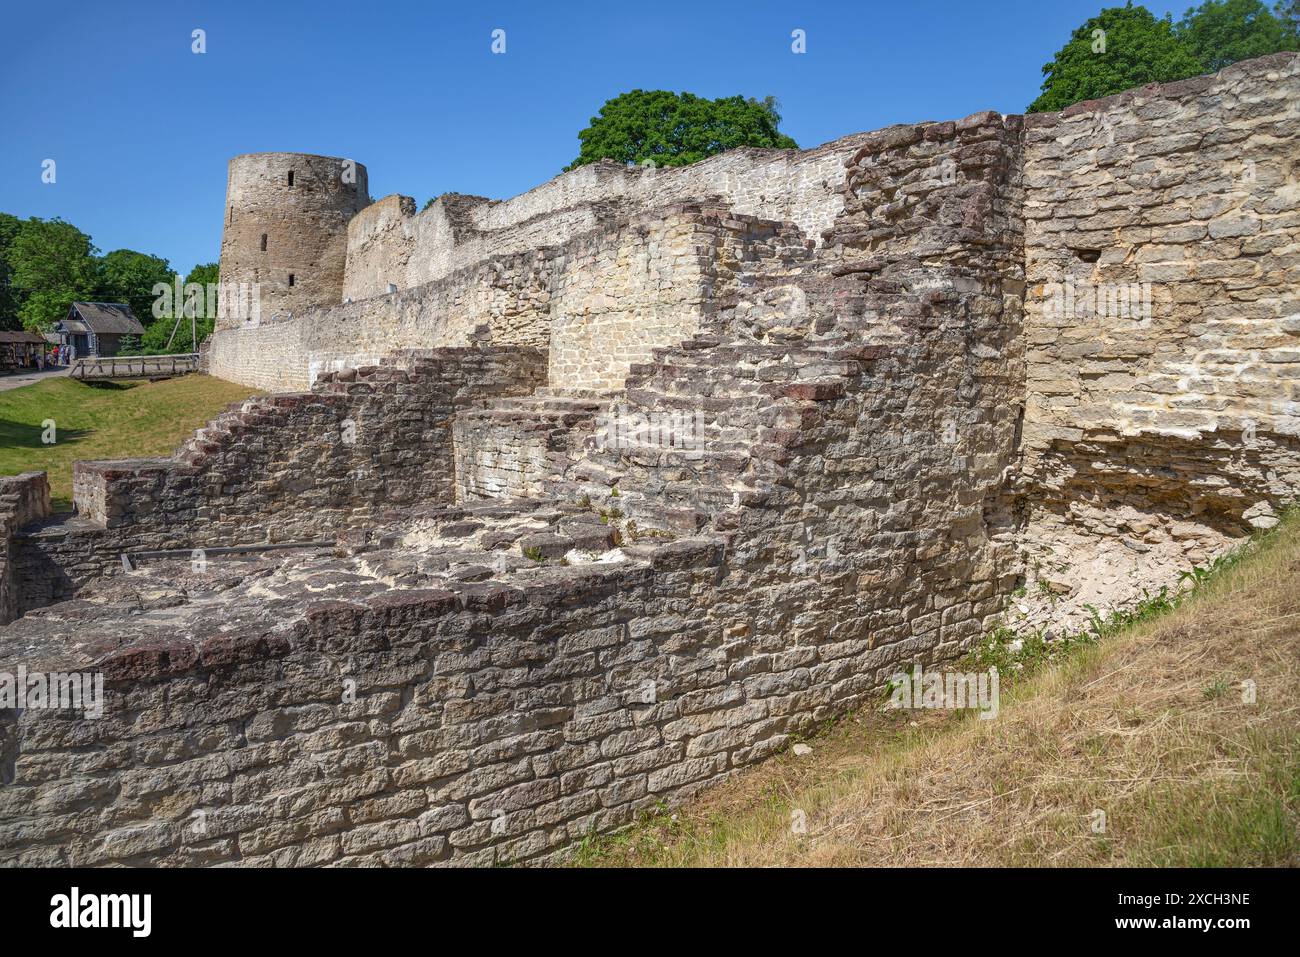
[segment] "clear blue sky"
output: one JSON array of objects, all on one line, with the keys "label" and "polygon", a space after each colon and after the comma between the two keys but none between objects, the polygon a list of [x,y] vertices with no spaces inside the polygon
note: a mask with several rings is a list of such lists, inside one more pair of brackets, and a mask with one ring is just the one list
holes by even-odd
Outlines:
[{"label": "clear blue sky", "polygon": [[[556,2],[353,0],[195,2],[191,0],[7,0],[0,22],[0,210],[20,216],[61,217],[84,229],[103,252],[125,247],[166,257],[180,270],[218,258],[227,160],[240,153],[279,150],[350,157],[368,166],[372,197],[399,192],[423,201],[448,190],[504,199],[554,176],[577,152],[577,133],[607,98],[632,88],[663,88],[709,96],[777,96],[784,116],[782,129],[804,147],[894,123],[957,118],[985,108],[1020,113],[1039,91],[1042,66],[1084,20],[1120,0],[913,0],[842,2],[735,0]],[[206,29],[207,53],[191,53],[191,31]],[[791,53],[791,31],[806,30],[807,53]],[[506,54],[491,53],[491,31],[506,30]],[[41,163],[56,159],[57,183],[41,183]],[[1158,16],[1169,8],[1147,3]]]}]

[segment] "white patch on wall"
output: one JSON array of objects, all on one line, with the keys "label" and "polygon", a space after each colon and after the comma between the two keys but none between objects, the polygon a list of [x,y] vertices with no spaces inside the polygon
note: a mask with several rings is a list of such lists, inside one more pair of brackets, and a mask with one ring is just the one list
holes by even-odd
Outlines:
[{"label": "white patch on wall", "polygon": [[313,387],[319,376],[325,373],[378,365],[384,357],[378,354],[354,354],[342,357],[329,357],[318,355],[309,356],[308,363],[308,388]]}]

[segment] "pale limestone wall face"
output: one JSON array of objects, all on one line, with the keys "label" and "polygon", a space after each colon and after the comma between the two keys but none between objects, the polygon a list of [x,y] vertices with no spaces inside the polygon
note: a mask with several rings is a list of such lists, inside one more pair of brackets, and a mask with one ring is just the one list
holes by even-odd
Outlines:
[{"label": "pale limestone wall face", "polygon": [[[1050,124],[1029,120],[1026,149],[1027,221],[1026,251],[1031,375],[1027,438],[1035,444],[1053,437],[1077,438],[1089,430],[1195,437],[1221,430],[1240,431],[1249,419],[1261,430],[1300,435],[1295,383],[1300,376],[1300,297],[1294,284],[1300,264],[1300,159],[1295,146],[1300,117],[1300,59],[1285,62],[1240,64],[1219,75],[1186,81],[1187,93],[1110,98],[1097,109],[1073,112]],[[1139,291],[1144,311],[1110,307],[1097,316],[1084,311],[1084,292]],[[1074,282],[1077,307],[1073,316],[1052,313],[1052,285]],[[1097,262],[1084,262],[1078,250],[1095,250]]]},{"label": "pale limestone wall face", "polygon": [[411,290],[313,310],[290,321],[219,331],[213,335],[208,351],[208,369],[212,375],[270,391],[293,391],[308,388],[319,372],[370,365],[397,349],[469,344],[473,342],[545,348],[549,340],[549,288],[556,265],[553,253],[534,252],[481,264]]},{"label": "pale limestone wall face", "polygon": [[511,228],[532,217],[584,203],[619,197],[630,199],[643,208],[717,196],[741,213],[793,223],[816,241],[843,207],[844,161],[862,141],[864,134],[855,134],[806,151],[739,148],[684,167],[628,168],[611,163],[593,164],[573,170],[509,200],[475,209],[470,217],[474,227],[487,232]]},{"label": "pale limestone wall face", "polygon": [[[319,371],[368,365],[394,350],[485,343],[555,349],[559,359],[552,369],[553,386],[605,390],[617,388],[631,363],[646,359],[654,346],[675,344],[695,332],[706,305],[724,296],[750,261],[803,255],[798,231],[684,206],[669,214],[618,224],[578,236],[566,244],[490,259],[414,289],[314,310],[292,320],[217,332],[208,350],[208,368],[212,375],[271,391],[305,390]],[[552,336],[557,317],[565,330]]]},{"label": "pale limestone wall face", "polygon": [[407,224],[416,212],[414,199],[391,194],[376,202],[353,217],[348,226],[348,269],[342,293],[342,299],[357,299],[386,292],[388,284],[405,285],[406,268],[412,251],[412,244],[407,233]]},{"label": "pale limestone wall face", "polygon": [[566,271],[554,295],[548,383],[552,388],[614,392],[622,388],[631,365],[649,361],[654,349],[675,346],[701,330],[736,291],[741,277],[759,270],[779,272],[784,264],[800,260],[807,252],[796,229],[715,209],[710,216],[668,216],[647,226],[623,230],[617,242],[590,249]]},{"label": "pale limestone wall face", "polygon": [[[1050,582],[1076,608],[1087,602],[1101,607],[1139,597],[1136,590],[1175,584],[1178,572],[1207,562],[1246,532],[1273,524],[1275,508],[1300,490],[1300,92],[1300,57],[1284,54],[1236,64],[1218,74],[1136,91],[1027,121],[1025,150],[1028,385],[1024,429],[1025,469],[1033,484],[1025,557],[1031,580]],[[1042,621],[1050,611],[1030,609]]]},{"label": "pale limestone wall face", "polygon": [[708,254],[699,241],[708,241],[690,221],[666,219],[645,228],[625,230],[615,242],[586,252],[566,275],[555,297],[549,364],[549,386],[607,392],[620,388],[632,362],[647,360],[653,347],[674,345],[691,336],[698,329],[706,300],[702,278]]},{"label": "pale limestone wall face", "polygon": [[508,201],[493,201],[450,194],[439,198],[429,209],[416,213],[409,197],[388,197],[355,219],[349,230],[344,297],[358,299],[385,293],[389,281],[403,289],[431,281],[488,258],[563,243],[584,232],[623,217],[679,203],[718,197],[739,213],[795,224],[816,242],[843,208],[844,161],[862,140],[861,133],[806,151],[737,149],[682,168],[631,169],[612,163],[593,164],[566,173]]}]

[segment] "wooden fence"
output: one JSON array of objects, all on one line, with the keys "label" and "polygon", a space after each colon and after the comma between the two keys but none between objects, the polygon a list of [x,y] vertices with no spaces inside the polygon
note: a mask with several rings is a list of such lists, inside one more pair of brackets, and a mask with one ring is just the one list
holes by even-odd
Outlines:
[{"label": "wooden fence", "polygon": [[176,355],[95,357],[75,359],[70,370],[70,377],[88,381],[118,379],[152,379],[173,377],[198,371],[199,356],[195,354],[176,354]]}]

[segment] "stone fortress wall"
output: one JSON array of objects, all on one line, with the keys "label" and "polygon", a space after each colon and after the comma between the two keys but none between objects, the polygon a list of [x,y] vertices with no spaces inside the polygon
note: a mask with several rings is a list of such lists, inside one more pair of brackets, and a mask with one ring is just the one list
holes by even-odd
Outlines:
[{"label": "stone fortress wall", "polygon": [[430,208],[418,214],[408,197],[386,197],[352,222],[349,231],[344,295],[355,300],[385,293],[388,282],[405,289],[442,277],[459,268],[498,255],[520,252],[563,241],[610,221],[611,217],[715,197],[738,213],[792,223],[815,240],[833,221],[841,200],[844,159],[861,137],[847,137],[807,151],[737,149],[685,167],[630,167],[606,161],[571,170],[519,196],[501,202],[452,194],[438,198]]},{"label": "stone fortress wall", "polygon": [[[96,722],[52,710],[0,715],[0,863],[480,864],[543,859],[590,832],[614,829],[661,800],[677,801],[787,746],[793,734],[873,699],[897,669],[951,660],[1015,612],[1019,585],[1051,576],[1053,627],[1096,590],[1093,561],[1121,550],[1162,557],[1105,594],[1117,603],[1219,553],[1296,496],[1296,457],[1289,454],[1289,339],[1300,253],[1295,164],[1300,56],[1278,55],[1038,118],[985,114],[864,133],[840,152],[826,219],[733,208],[713,192],[656,211],[608,205],[609,221],[534,250],[499,252],[395,293],[315,309],[290,321],[217,333],[212,370],[300,390],[309,376],[252,363],[280,334],[323,355],[310,390],[259,398],[257,410],[199,437],[170,463],[94,463],[79,467],[76,518],[14,528],[4,546],[20,593],[34,570],[54,568],[84,584],[75,598],[35,608],[0,632],[0,653],[36,669],[101,669],[109,684],[107,716]],[[1071,288],[1150,281],[1151,315],[1063,315],[1045,306],[1066,279]],[[240,539],[246,544],[308,538],[334,543],[212,561],[202,571],[140,551],[142,540],[191,547]],[[687,414],[693,443],[620,446],[598,422],[611,415]],[[138,483],[184,469],[193,454],[221,464],[191,473],[190,508],[150,508]],[[533,230],[537,207],[455,198],[458,222]],[[369,213],[375,264],[415,217],[399,199]],[[536,200],[578,220],[570,179],[558,178]],[[94,562],[124,551],[138,559],[130,574]],[[440,348],[409,355],[398,350],[432,334]],[[1168,375],[1196,362],[1190,390]],[[1232,174],[1239,165],[1255,178],[1244,191]],[[383,362],[351,370],[370,351]]]},{"label": "stone fortress wall", "polygon": [[[739,219],[715,235],[754,234],[772,254],[706,317],[695,335],[630,368],[626,401],[642,406],[713,404],[702,454],[592,452],[555,471],[541,505],[500,500],[454,510],[417,511],[387,527],[376,515],[329,556],[213,566],[211,575],[146,562],[133,574],[96,579],[75,599],[29,613],[9,628],[34,664],[96,662],[110,680],[108,715],[95,724],[29,711],[7,729],[11,787],[0,795],[6,809],[32,808],[24,827],[0,833],[0,854],[17,863],[483,863],[544,857],[584,834],[623,825],[650,802],[681,798],[787,745],[794,731],[866,700],[904,660],[920,652],[948,658],[976,638],[1010,582],[1011,543],[998,502],[1014,452],[1015,423],[998,412],[1015,385],[1001,358],[1019,331],[1019,311],[1004,285],[1020,283],[1017,122],[984,113],[966,122],[867,137],[846,172],[847,211],[834,238],[842,278],[808,266],[806,247],[775,243],[783,224]],[[305,410],[353,383],[384,381],[383,368],[323,374],[311,394],[269,397]],[[301,482],[342,473],[353,456],[335,442],[289,441],[318,451]],[[873,227],[893,201],[880,176],[906,183],[919,205],[887,226]],[[937,179],[945,157],[986,146],[959,188]],[[927,263],[922,256],[968,237],[979,247],[963,264]],[[129,490],[113,466],[102,466],[103,491],[84,499],[87,512]],[[101,516],[110,535],[166,519],[127,510]],[[960,408],[970,446],[945,443],[940,420]],[[792,329],[769,303],[794,298],[807,321]],[[434,368],[459,367],[481,347],[435,356]],[[92,642],[69,641],[87,615],[99,623]],[[357,444],[369,446],[385,424],[358,424]],[[243,446],[231,433],[206,455],[234,454]],[[121,626],[113,624],[135,595],[146,603]],[[871,256],[872,241],[893,237],[895,254]],[[614,551],[621,559],[607,564],[583,556]],[[304,431],[316,437],[335,429],[312,421]],[[272,510],[282,529],[301,515]],[[737,247],[719,246],[719,262],[730,263]],[[98,779],[92,792],[67,783]],[[430,478],[451,469],[429,461]],[[891,428],[858,428],[864,417]]]},{"label": "stone fortress wall", "polygon": [[1242,62],[1217,74],[1074,105],[1062,113],[1027,116],[1025,143],[1027,384],[1023,472],[1034,484],[1025,537],[1027,575],[1070,597],[1074,606],[1109,603],[1155,581],[1164,585],[1192,564],[1204,564],[1241,534],[1276,523],[1275,508],[1300,486],[1300,205],[1300,80],[1294,55]]},{"label": "stone fortress wall", "polygon": [[[576,331],[590,313],[612,329],[611,299],[630,304],[623,312],[627,326],[660,325],[669,301],[708,298],[708,284],[698,285],[686,265],[695,255],[688,234],[667,230],[662,241],[648,233],[663,230],[665,210],[716,200],[734,213],[794,224],[813,245],[841,208],[844,161],[863,137],[859,133],[808,151],[740,149],[682,168],[631,168],[605,162],[570,171],[514,199],[501,201],[447,194],[418,214],[410,197],[389,196],[363,210],[348,224],[346,253],[332,249],[333,263],[345,272],[341,294],[315,303],[322,307],[287,319],[281,305],[263,306],[260,324],[233,324],[213,337],[207,353],[211,373],[263,389],[306,389],[321,370],[366,364],[394,349],[466,345],[481,325],[483,341],[547,346],[553,321]],[[552,285],[580,286],[590,281],[589,262],[610,254],[626,265],[605,292],[590,299],[550,296]],[[593,377],[588,388],[617,387],[609,375]],[[284,167],[292,154],[271,154]],[[630,342],[614,349],[629,355]],[[643,347],[661,341],[650,335]]]}]

